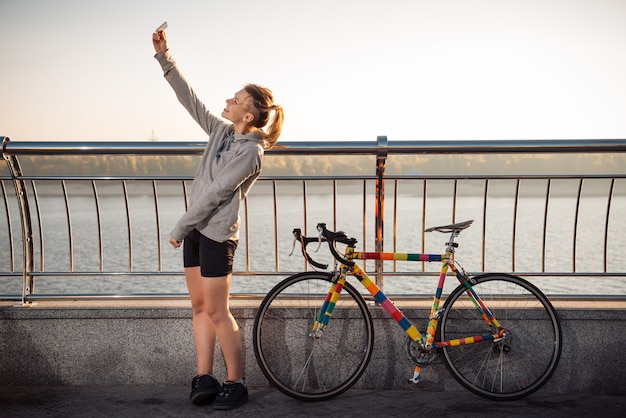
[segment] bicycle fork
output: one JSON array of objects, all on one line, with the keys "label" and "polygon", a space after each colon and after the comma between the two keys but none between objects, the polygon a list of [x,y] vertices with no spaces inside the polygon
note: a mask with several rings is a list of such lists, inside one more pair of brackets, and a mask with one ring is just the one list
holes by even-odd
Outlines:
[{"label": "bicycle fork", "polygon": [[337,280],[332,282],[332,283],[318,315],[309,336],[316,339],[320,338],[327,327],[331,317],[337,301],[344,286],[346,277],[346,273],[345,269],[341,269],[338,273],[337,271],[338,276]]}]

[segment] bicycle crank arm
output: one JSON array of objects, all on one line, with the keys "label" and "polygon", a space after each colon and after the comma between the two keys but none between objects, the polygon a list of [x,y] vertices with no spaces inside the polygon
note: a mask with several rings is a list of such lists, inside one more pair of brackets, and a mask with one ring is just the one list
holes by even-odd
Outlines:
[{"label": "bicycle crank arm", "polygon": [[409,383],[417,384],[420,380],[420,372],[421,370],[419,365],[416,365],[412,377],[408,379]]}]

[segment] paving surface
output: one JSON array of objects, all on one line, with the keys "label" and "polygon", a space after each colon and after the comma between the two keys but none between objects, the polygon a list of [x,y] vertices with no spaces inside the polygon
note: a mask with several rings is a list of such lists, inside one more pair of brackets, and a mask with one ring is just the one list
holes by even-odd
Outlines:
[{"label": "paving surface", "polygon": [[184,386],[165,387],[145,386],[72,386],[50,387],[6,387],[0,387],[0,417],[87,417],[122,417],[126,418],[143,417],[204,417],[209,416],[240,417],[335,417],[368,416],[372,417],[433,416],[471,417],[475,416],[522,417],[533,416],[568,417],[623,417],[626,406],[626,396],[595,395],[587,393],[557,394],[538,392],[522,400],[507,402],[486,400],[465,391],[445,392],[425,391],[417,387],[410,390],[372,390],[352,389],[337,398],[322,402],[301,402],[290,398],[271,388],[250,388],[249,402],[237,409],[226,411],[213,410],[210,406],[194,406],[189,401],[189,388]]}]

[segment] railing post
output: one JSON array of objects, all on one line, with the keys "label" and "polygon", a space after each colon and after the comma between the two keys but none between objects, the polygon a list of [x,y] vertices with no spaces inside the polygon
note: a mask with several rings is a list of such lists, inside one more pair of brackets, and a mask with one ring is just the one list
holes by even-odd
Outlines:
[{"label": "railing post", "polygon": [[34,291],[34,276],[31,274],[34,269],[34,250],[32,224],[26,186],[25,182],[21,179],[22,173],[18,159],[15,155],[11,155],[6,152],[6,144],[11,140],[7,137],[2,137],[3,141],[3,156],[6,162],[13,180],[19,210],[22,230],[23,252],[23,280],[22,303],[24,306],[27,302],[27,296],[32,295]]},{"label": "railing post", "polygon": [[[388,153],[387,140],[387,136],[377,136],[377,143],[376,176],[375,207],[375,252],[383,252],[384,222],[384,181],[385,165]],[[375,265],[376,283],[382,290],[383,284],[383,260],[376,260]]]}]

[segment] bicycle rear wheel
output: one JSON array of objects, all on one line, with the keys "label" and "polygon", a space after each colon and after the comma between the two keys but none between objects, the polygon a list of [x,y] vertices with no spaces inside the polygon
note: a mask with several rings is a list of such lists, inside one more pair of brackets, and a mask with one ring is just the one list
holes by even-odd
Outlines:
[{"label": "bicycle rear wheel", "polygon": [[309,335],[330,287],[332,274],[320,272],[306,272],[289,277],[274,287],[261,303],[254,322],[253,341],[255,356],[264,375],[280,391],[296,399],[307,401],[325,400],[343,393],[357,381],[365,370],[371,357],[374,340],[373,321],[364,300],[351,284],[346,283],[337,302],[327,329],[318,339]]},{"label": "bicycle rear wheel", "polygon": [[[515,276],[503,274],[487,274],[475,277],[476,283],[472,287],[507,332],[501,341],[489,341],[443,348],[444,359],[448,369],[459,383],[469,390],[483,397],[496,400],[515,400],[533,393],[546,383],[556,369],[561,354],[562,340],[560,324],[555,311],[548,299],[539,289],[525,280]],[[496,329],[489,327],[477,311],[471,299],[466,293],[466,288],[462,285],[455,289],[446,301],[439,328],[440,336],[439,341],[496,333]]]}]

